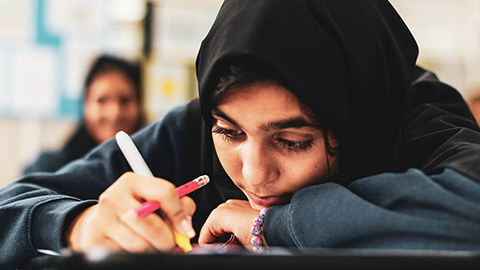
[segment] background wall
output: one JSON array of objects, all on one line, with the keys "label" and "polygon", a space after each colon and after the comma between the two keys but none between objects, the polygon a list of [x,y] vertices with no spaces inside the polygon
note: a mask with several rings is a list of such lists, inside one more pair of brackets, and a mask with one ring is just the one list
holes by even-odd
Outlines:
[{"label": "background wall", "polygon": [[84,77],[93,59],[100,53],[108,53],[131,59],[140,59],[144,67],[144,87],[145,105],[148,121],[152,121],[163,116],[171,108],[195,97],[196,91],[194,72],[194,59],[201,41],[212,23],[221,4],[219,0],[0,0],[0,187],[18,178],[23,166],[34,159],[41,150],[59,148],[70,135],[79,119]]},{"label": "background wall", "polygon": [[[161,117],[170,109],[196,96],[196,84],[194,74],[194,59],[200,43],[214,19],[222,1],[218,0],[0,0],[0,187],[16,179],[19,175],[23,166],[30,161],[42,150],[59,148],[73,129],[78,119],[83,79],[91,60],[100,53],[109,53],[128,58],[140,58],[144,64],[145,102],[149,122]],[[420,47],[419,63],[436,72],[441,79],[455,87],[467,98],[480,86],[480,0],[390,0],[412,31]]]},{"label": "background wall", "polygon": [[405,21],[416,39],[419,46],[419,64],[434,71],[442,80],[457,88],[466,99],[476,91],[480,91],[480,1],[476,0],[390,0]]}]

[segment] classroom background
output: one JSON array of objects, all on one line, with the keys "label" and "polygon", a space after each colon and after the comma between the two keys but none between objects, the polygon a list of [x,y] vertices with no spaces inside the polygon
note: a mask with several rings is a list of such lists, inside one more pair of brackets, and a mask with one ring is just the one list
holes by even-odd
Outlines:
[{"label": "classroom background", "polygon": [[[17,179],[25,165],[36,157],[40,151],[58,149],[66,140],[79,120],[82,96],[83,79],[91,62],[98,54],[107,53],[130,59],[141,59],[143,67],[144,104],[149,122],[162,117],[168,110],[191,99],[196,96],[196,82],[194,66],[195,56],[201,41],[210,27],[221,4],[222,0],[0,0],[0,187]],[[412,31],[420,47],[419,63],[437,74],[441,80],[457,88],[466,99],[480,91],[480,0],[390,0]]]}]

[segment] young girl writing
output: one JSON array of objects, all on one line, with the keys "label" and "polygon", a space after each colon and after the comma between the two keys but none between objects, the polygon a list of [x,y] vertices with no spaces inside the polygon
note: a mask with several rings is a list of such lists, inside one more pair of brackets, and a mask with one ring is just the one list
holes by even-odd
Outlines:
[{"label": "young girl writing", "polygon": [[[132,137],[156,178],[143,177],[132,173],[114,141],[105,143],[80,160],[72,162],[53,174],[31,174],[3,189],[0,196],[3,234],[2,264],[10,267],[37,255],[37,249],[60,250],[67,246],[82,252],[99,245],[114,251],[138,252],[171,250],[174,246],[172,232],[158,215],[151,214],[139,220],[129,213],[147,200],[159,201],[162,211],[180,233],[194,237],[202,244],[215,242],[232,232],[240,244],[250,250],[264,250],[271,246],[298,248],[359,248],[480,250],[480,188],[479,184],[480,136],[479,129],[461,96],[452,88],[438,81],[433,74],[416,66],[417,46],[408,29],[388,1],[370,0],[226,0],[201,47],[197,60],[200,99],[172,111],[163,119],[141,130]],[[209,174],[211,183],[187,197],[177,198],[175,187],[203,174]]]}]

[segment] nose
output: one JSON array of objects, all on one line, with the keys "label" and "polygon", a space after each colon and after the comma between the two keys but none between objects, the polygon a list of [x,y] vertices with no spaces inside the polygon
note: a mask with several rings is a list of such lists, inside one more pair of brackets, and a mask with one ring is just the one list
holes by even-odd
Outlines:
[{"label": "nose", "polygon": [[256,143],[252,142],[244,145],[244,148],[242,152],[242,172],[245,182],[254,188],[273,182],[277,179],[279,175],[279,171],[274,158],[269,153],[267,149],[260,143]]},{"label": "nose", "polygon": [[122,105],[117,102],[109,102],[106,106],[105,110],[104,111],[104,116],[112,121],[115,121],[121,117],[122,111]]}]

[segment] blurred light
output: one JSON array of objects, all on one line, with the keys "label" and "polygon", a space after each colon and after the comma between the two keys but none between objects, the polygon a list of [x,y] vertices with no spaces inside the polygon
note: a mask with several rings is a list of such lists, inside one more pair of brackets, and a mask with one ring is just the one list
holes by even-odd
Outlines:
[{"label": "blurred light", "polygon": [[109,14],[112,19],[116,21],[129,22],[136,21],[140,21],[144,18],[146,10],[145,9],[145,0],[109,0]]}]

